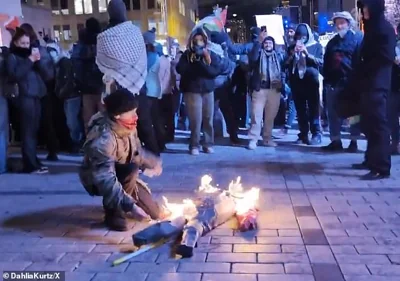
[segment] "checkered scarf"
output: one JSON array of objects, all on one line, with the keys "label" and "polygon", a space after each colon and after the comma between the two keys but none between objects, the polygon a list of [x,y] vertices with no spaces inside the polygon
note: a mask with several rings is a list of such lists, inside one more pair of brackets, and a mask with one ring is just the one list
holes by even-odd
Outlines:
[{"label": "checkered scarf", "polygon": [[98,35],[97,40],[97,51],[96,62],[101,72],[115,80],[119,85],[134,94],[139,94],[140,89],[144,86],[147,73],[147,58],[145,44],[140,29],[128,21],[106,30]]}]

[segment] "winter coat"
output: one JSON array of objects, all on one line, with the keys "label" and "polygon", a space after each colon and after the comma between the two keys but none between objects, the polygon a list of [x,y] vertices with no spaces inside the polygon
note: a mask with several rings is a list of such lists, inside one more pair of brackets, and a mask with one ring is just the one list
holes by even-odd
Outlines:
[{"label": "winter coat", "polygon": [[4,88],[6,87],[5,83],[7,83],[7,70],[6,63],[8,54],[9,56],[9,52],[8,48],[4,47],[1,48],[0,59],[0,96],[4,96]]},{"label": "winter coat", "polygon": [[160,64],[159,77],[161,84],[162,94],[171,94],[172,92],[172,84],[171,65],[171,61],[169,57],[163,55],[163,56],[160,57]]},{"label": "winter coat", "polygon": [[389,92],[391,87],[391,79],[393,63],[395,56],[395,52],[396,40],[394,28],[385,18],[384,11],[384,0],[363,0],[362,2],[369,7],[370,19],[365,21],[364,28],[364,38],[361,50],[361,61],[357,70],[357,79],[353,82],[358,84],[361,93],[372,92],[377,90]]},{"label": "winter coat", "polygon": [[71,57],[73,66],[73,70],[75,78],[76,90],[79,94],[92,95],[99,95],[103,92],[104,86],[102,80],[103,75],[100,71],[96,63],[96,45],[91,42],[93,40],[87,40],[84,39],[77,42],[73,47],[72,53]]},{"label": "winter coat", "polygon": [[173,87],[176,90],[180,90],[180,85],[181,75],[177,72],[176,68],[179,61],[182,55],[182,54],[179,53],[175,58],[175,59],[171,61],[171,71]]},{"label": "winter coat", "polygon": [[[248,56],[249,56],[250,70],[250,76],[249,85],[250,91],[258,91],[262,88],[270,88],[271,85],[262,85],[260,70],[260,59],[261,55],[260,54],[262,50],[262,43],[256,42],[255,42],[251,51]],[[281,82],[283,86],[285,82],[284,62],[284,58],[281,53],[276,53],[277,56],[279,60],[279,62],[281,66]],[[275,41],[274,43],[274,53],[275,51]]]},{"label": "winter coat", "polygon": [[334,36],[328,43],[325,50],[323,70],[324,84],[335,86],[345,87],[354,70],[358,65],[360,57],[360,48],[362,40],[362,37],[358,36],[353,30],[349,30],[343,39],[338,35]]},{"label": "winter coat", "polygon": [[89,132],[84,147],[84,160],[79,172],[81,182],[88,193],[93,196],[103,196],[104,206],[111,209],[120,208],[126,212],[131,210],[134,203],[132,197],[123,190],[121,183],[117,180],[115,168],[115,163],[124,164],[132,163],[136,164],[136,170],[134,175],[137,179],[139,168],[152,170],[158,163],[158,158],[142,148],[136,132],[131,132],[111,120],[106,113],[98,113],[92,117],[89,126]]},{"label": "winter coat", "polygon": [[400,95],[400,66],[396,64],[393,64],[391,82],[392,80],[391,87],[391,91],[396,94],[399,95]]},{"label": "winter coat", "polygon": [[[306,58],[306,70],[305,75],[303,79],[308,79],[314,83],[319,85],[319,71],[322,70],[323,64],[323,48],[321,44],[315,41],[313,32],[310,27],[306,24],[299,24],[297,28],[302,25],[306,26],[308,33],[308,41],[304,43],[307,49],[308,55]],[[293,70],[295,61],[294,58],[294,52],[295,44],[289,47],[288,52],[289,56],[285,64],[288,68],[289,80],[293,88],[293,81],[297,80],[299,79],[298,74],[297,68]]]},{"label": "winter coat", "polygon": [[45,58],[42,62],[40,60],[34,63],[29,59],[30,54],[30,50],[26,50],[12,46],[10,50],[11,54],[8,56],[6,64],[7,68],[8,81],[18,84],[18,92],[20,97],[43,98],[47,93],[45,81],[48,81],[54,77],[54,67]]},{"label": "winter coat", "polygon": [[159,75],[160,69],[160,59],[157,53],[153,52],[150,52],[147,54],[148,58],[148,72],[146,77],[146,81],[147,95],[149,97],[160,99],[162,98],[162,92],[161,83]]}]

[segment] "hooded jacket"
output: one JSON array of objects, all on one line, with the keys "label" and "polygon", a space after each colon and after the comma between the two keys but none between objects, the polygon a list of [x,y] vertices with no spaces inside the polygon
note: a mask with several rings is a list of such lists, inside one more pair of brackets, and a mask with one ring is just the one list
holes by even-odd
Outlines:
[{"label": "hooded jacket", "polygon": [[354,82],[361,87],[361,93],[372,92],[378,90],[389,91],[391,87],[391,79],[393,62],[395,58],[395,52],[396,40],[394,28],[391,25],[385,18],[384,14],[385,6],[384,0],[364,0],[359,2],[360,6],[365,5],[368,7],[370,19],[364,21],[364,38],[361,50],[361,61],[357,70],[357,77]]},{"label": "hooded jacket", "polygon": [[203,57],[195,54],[193,46],[193,38],[197,35],[202,35],[205,41],[205,45],[207,46],[208,37],[204,30],[198,27],[190,36],[187,49],[181,57],[176,68],[177,72],[181,75],[180,88],[183,93],[209,93],[214,91],[216,87],[216,78],[220,75],[228,75],[231,70],[230,63],[232,62],[227,58],[222,58],[212,51],[208,50],[211,58],[211,64],[209,65],[205,62]]},{"label": "hooded jacket", "polygon": [[[322,69],[323,63],[323,49],[322,45],[315,40],[314,35],[309,25],[304,23],[302,23],[297,26],[296,32],[302,26],[306,28],[308,34],[307,38],[309,39],[304,43],[307,49],[308,53],[306,57],[306,71],[304,79],[311,79],[315,83],[319,83],[319,70]],[[295,44],[289,47],[288,53],[290,54],[286,63],[289,71],[289,79],[293,81],[293,78],[297,79],[299,75],[295,65],[294,52]]]},{"label": "hooded jacket", "polygon": [[158,162],[158,158],[142,148],[136,131],[129,131],[110,119],[106,113],[98,113],[92,117],[89,126],[89,132],[84,147],[84,159],[79,174],[82,185],[90,195],[103,196],[103,200],[104,206],[111,209],[120,208],[127,212],[131,210],[135,200],[123,190],[121,183],[117,180],[115,168],[115,163],[125,164],[132,163],[136,165],[136,171],[134,177],[138,177],[139,168],[150,169],[154,168]]}]

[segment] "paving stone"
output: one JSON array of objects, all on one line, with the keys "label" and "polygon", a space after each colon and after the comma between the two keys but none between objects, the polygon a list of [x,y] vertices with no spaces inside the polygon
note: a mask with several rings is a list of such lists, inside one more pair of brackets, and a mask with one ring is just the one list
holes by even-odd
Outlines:
[{"label": "paving stone", "polygon": [[304,263],[305,264],[299,263],[285,263],[284,265],[286,274],[312,274],[312,269],[310,264]]},{"label": "paving stone", "polygon": [[377,237],[384,238],[382,237],[391,238],[395,239],[395,236],[393,232],[389,230],[350,230],[352,229],[346,231],[351,237]]},{"label": "paving stone", "polygon": [[400,265],[377,265],[369,264],[367,266],[372,274],[372,275],[376,275],[395,276],[400,276]]},{"label": "paving stone", "polygon": [[297,219],[300,229],[320,229],[321,227],[321,226],[317,218],[318,217],[298,217]]},{"label": "paving stone", "polygon": [[315,281],[344,281],[343,275],[342,274],[337,264],[324,264],[320,263],[322,264],[311,264],[314,275]]},{"label": "paving stone", "polygon": [[93,248],[92,252],[95,253],[104,253],[123,252],[127,252],[135,250],[135,248],[133,244],[132,243],[130,244],[117,244],[101,245],[97,245]]},{"label": "paving stone", "polygon": [[400,238],[390,237],[383,237],[379,236],[381,237],[375,237],[375,239],[379,245],[393,245],[400,246]]},{"label": "paving stone", "polygon": [[327,237],[327,239],[330,245],[373,245],[377,245],[377,244],[373,237]]},{"label": "paving stone", "polygon": [[26,269],[27,267],[31,265],[31,262],[20,261],[16,261],[14,262],[0,262],[0,271],[20,271]]},{"label": "paving stone", "polygon": [[306,253],[306,249],[305,246],[301,245],[282,245],[282,247],[281,248],[283,253]]},{"label": "paving stone", "polygon": [[331,246],[332,252],[335,254],[358,254],[358,252],[356,250],[355,246],[351,245],[343,245],[345,246],[333,245],[335,246]]},{"label": "paving stone", "polygon": [[52,245],[47,249],[46,250],[50,252],[59,252],[66,253],[70,252],[87,253],[91,252],[95,247],[97,245],[93,244],[84,244],[82,245]]},{"label": "paving stone", "polygon": [[345,280],[348,281],[397,281],[400,279],[397,277],[379,276],[376,276],[366,275],[364,276],[345,276]]},{"label": "paving stone", "polygon": [[2,253],[0,256],[0,262],[10,262],[19,256],[18,255],[17,253]]},{"label": "paving stone", "polygon": [[227,237],[220,236],[218,237],[213,237],[211,241],[211,244],[251,244],[251,243],[255,244],[256,242],[254,238],[248,237],[250,238],[242,237],[233,237],[225,236]]},{"label": "paving stone", "polygon": [[330,236],[341,237],[347,237],[349,236],[345,230],[337,229],[324,229],[323,231],[326,237]]},{"label": "paving stone", "polygon": [[31,271],[62,271],[71,272],[75,270],[78,266],[80,262],[63,262],[59,263],[49,262],[37,262],[33,263],[24,270]]},{"label": "paving stone", "polygon": [[177,271],[178,264],[165,262],[166,263],[154,263],[146,262],[148,263],[142,262],[132,262],[134,263],[129,263],[129,265],[126,270],[127,272],[142,273],[173,273]]},{"label": "paving stone", "polygon": [[207,258],[207,262],[220,262],[245,263],[249,263],[256,262],[256,254],[252,253],[209,253]]},{"label": "paving stone", "polygon": [[190,258],[180,258],[180,256],[174,255],[176,256],[171,256],[171,253],[164,253],[159,255],[156,261],[157,263],[172,262],[191,263],[205,262],[206,260],[207,254],[205,253],[194,252],[194,255]]},{"label": "paving stone", "polygon": [[[157,259],[159,255],[160,254],[154,253],[156,252],[149,251],[138,256],[130,259],[129,261],[132,262],[155,262]],[[109,262],[111,262],[126,255],[126,253],[113,253],[108,259]]]},{"label": "paving stone", "polygon": [[395,264],[400,265],[400,255],[390,255],[388,256],[390,260],[392,263],[393,264]]},{"label": "paving stone", "polygon": [[15,261],[19,261],[38,262],[56,262],[60,260],[65,254],[66,253],[52,253],[46,252],[38,253],[40,252],[36,253],[23,253],[17,254],[17,257],[13,260]]},{"label": "paving stone", "polygon": [[270,274],[266,275],[264,274],[260,274],[258,277],[258,281],[315,281],[314,277],[312,275],[308,275],[288,274]]},{"label": "paving stone", "polygon": [[60,260],[60,262],[65,262],[90,261],[106,261],[111,255],[112,254],[98,253],[66,253]]},{"label": "paving stone", "polygon": [[[91,280],[89,279],[91,281],[133,281],[131,280],[138,281],[145,281],[147,276],[147,274],[138,274],[130,272],[128,273],[100,273],[96,274],[95,278]],[[74,280],[72,279],[66,279],[69,280]]]},{"label": "paving stone", "polygon": [[210,252],[227,253],[231,253],[233,250],[233,245],[231,244],[199,244],[197,248],[195,248],[195,251],[198,252]]},{"label": "paving stone", "polygon": [[306,245],[307,252],[310,259],[311,263],[315,264],[319,263],[328,264],[336,264],[336,261],[329,246],[313,245],[308,245],[307,247]]},{"label": "paving stone", "polygon": [[339,264],[381,264],[385,265],[386,264],[390,264],[390,262],[387,256],[383,255],[360,255],[340,254],[335,254],[336,259]]},{"label": "paving stone", "polygon": [[[201,274],[187,273],[172,273],[162,274],[154,273],[150,273],[147,278],[146,280],[149,281],[201,281]],[[133,280],[135,279],[130,279]]]},{"label": "paving stone", "polygon": [[278,230],[278,235],[281,237],[301,237],[301,234],[299,230],[287,230],[281,229],[283,230]]},{"label": "paving stone", "polygon": [[255,274],[204,274],[201,280],[202,281],[257,281],[257,275]]},{"label": "paving stone", "polygon": [[348,276],[352,276],[357,275],[355,276],[364,275],[370,275],[370,273],[366,265],[362,264],[341,264],[340,266],[341,272],[342,270],[343,275]]},{"label": "paving stone", "polygon": [[382,246],[378,245],[372,246],[356,245],[356,247],[357,251],[361,254],[383,254],[381,255],[388,254],[400,254],[400,247],[398,246]]},{"label": "paving stone", "polygon": [[205,236],[233,236],[234,234],[234,230],[230,229],[221,228],[217,228],[213,230],[211,230],[213,231],[209,233]]},{"label": "paving stone", "polygon": [[324,232],[320,229],[302,229],[302,234],[305,246],[306,245],[328,245],[328,242],[326,237],[325,236]]},{"label": "paving stone", "polygon": [[238,245],[234,245],[233,252],[240,253],[280,253],[282,248],[278,245],[270,245],[250,244],[236,244]]},{"label": "paving stone", "polygon": [[221,263],[201,262],[203,263],[198,262],[194,262],[192,263],[183,263],[179,265],[178,272],[195,273],[230,273],[231,271],[231,267],[230,263]]},{"label": "paving stone", "polygon": [[284,253],[280,254],[258,254],[258,262],[261,263],[309,263],[309,259],[308,259],[307,255],[303,254],[291,253]]},{"label": "paving stone", "polygon": [[256,263],[248,264],[242,263],[232,264],[232,273],[241,273],[246,274],[244,273],[251,274],[275,274],[284,273],[284,269],[283,265],[279,264],[254,264]]},{"label": "paving stone", "polygon": [[303,245],[303,241],[301,237],[257,237],[257,244],[271,244],[273,245],[278,244],[297,245]]},{"label": "paving stone", "polygon": [[315,217],[316,215],[312,206],[294,206],[293,209],[296,217]]},{"label": "paving stone", "polygon": [[121,264],[118,266],[114,266],[116,267],[111,266],[111,263],[91,262],[82,262],[76,270],[76,272],[83,272],[96,273],[109,272],[120,273],[125,272],[128,266],[128,263]]}]

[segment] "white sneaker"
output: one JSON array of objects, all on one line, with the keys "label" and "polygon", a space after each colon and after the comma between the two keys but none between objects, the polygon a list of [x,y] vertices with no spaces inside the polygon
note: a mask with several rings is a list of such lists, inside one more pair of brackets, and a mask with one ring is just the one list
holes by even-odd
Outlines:
[{"label": "white sneaker", "polygon": [[203,152],[207,154],[213,154],[214,153],[214,149],[211,147],[203,147]]},{"label": "white sneaker", "polygon": [[190,150],[190,154],[194,156],[198,156],[200,153],[200,152],[198,148],[194,148]]},{"label": "white sneaker", "polygon": [[255,150],[257,147],[257,141],[251,140],[249,143],[247,148],[250,150]]},{"label": "white sneaker", "polygon": [[277,143],[272,140],[268,140],[263,142],[264,146],[269,147],[277,147],[278,145]]}]

